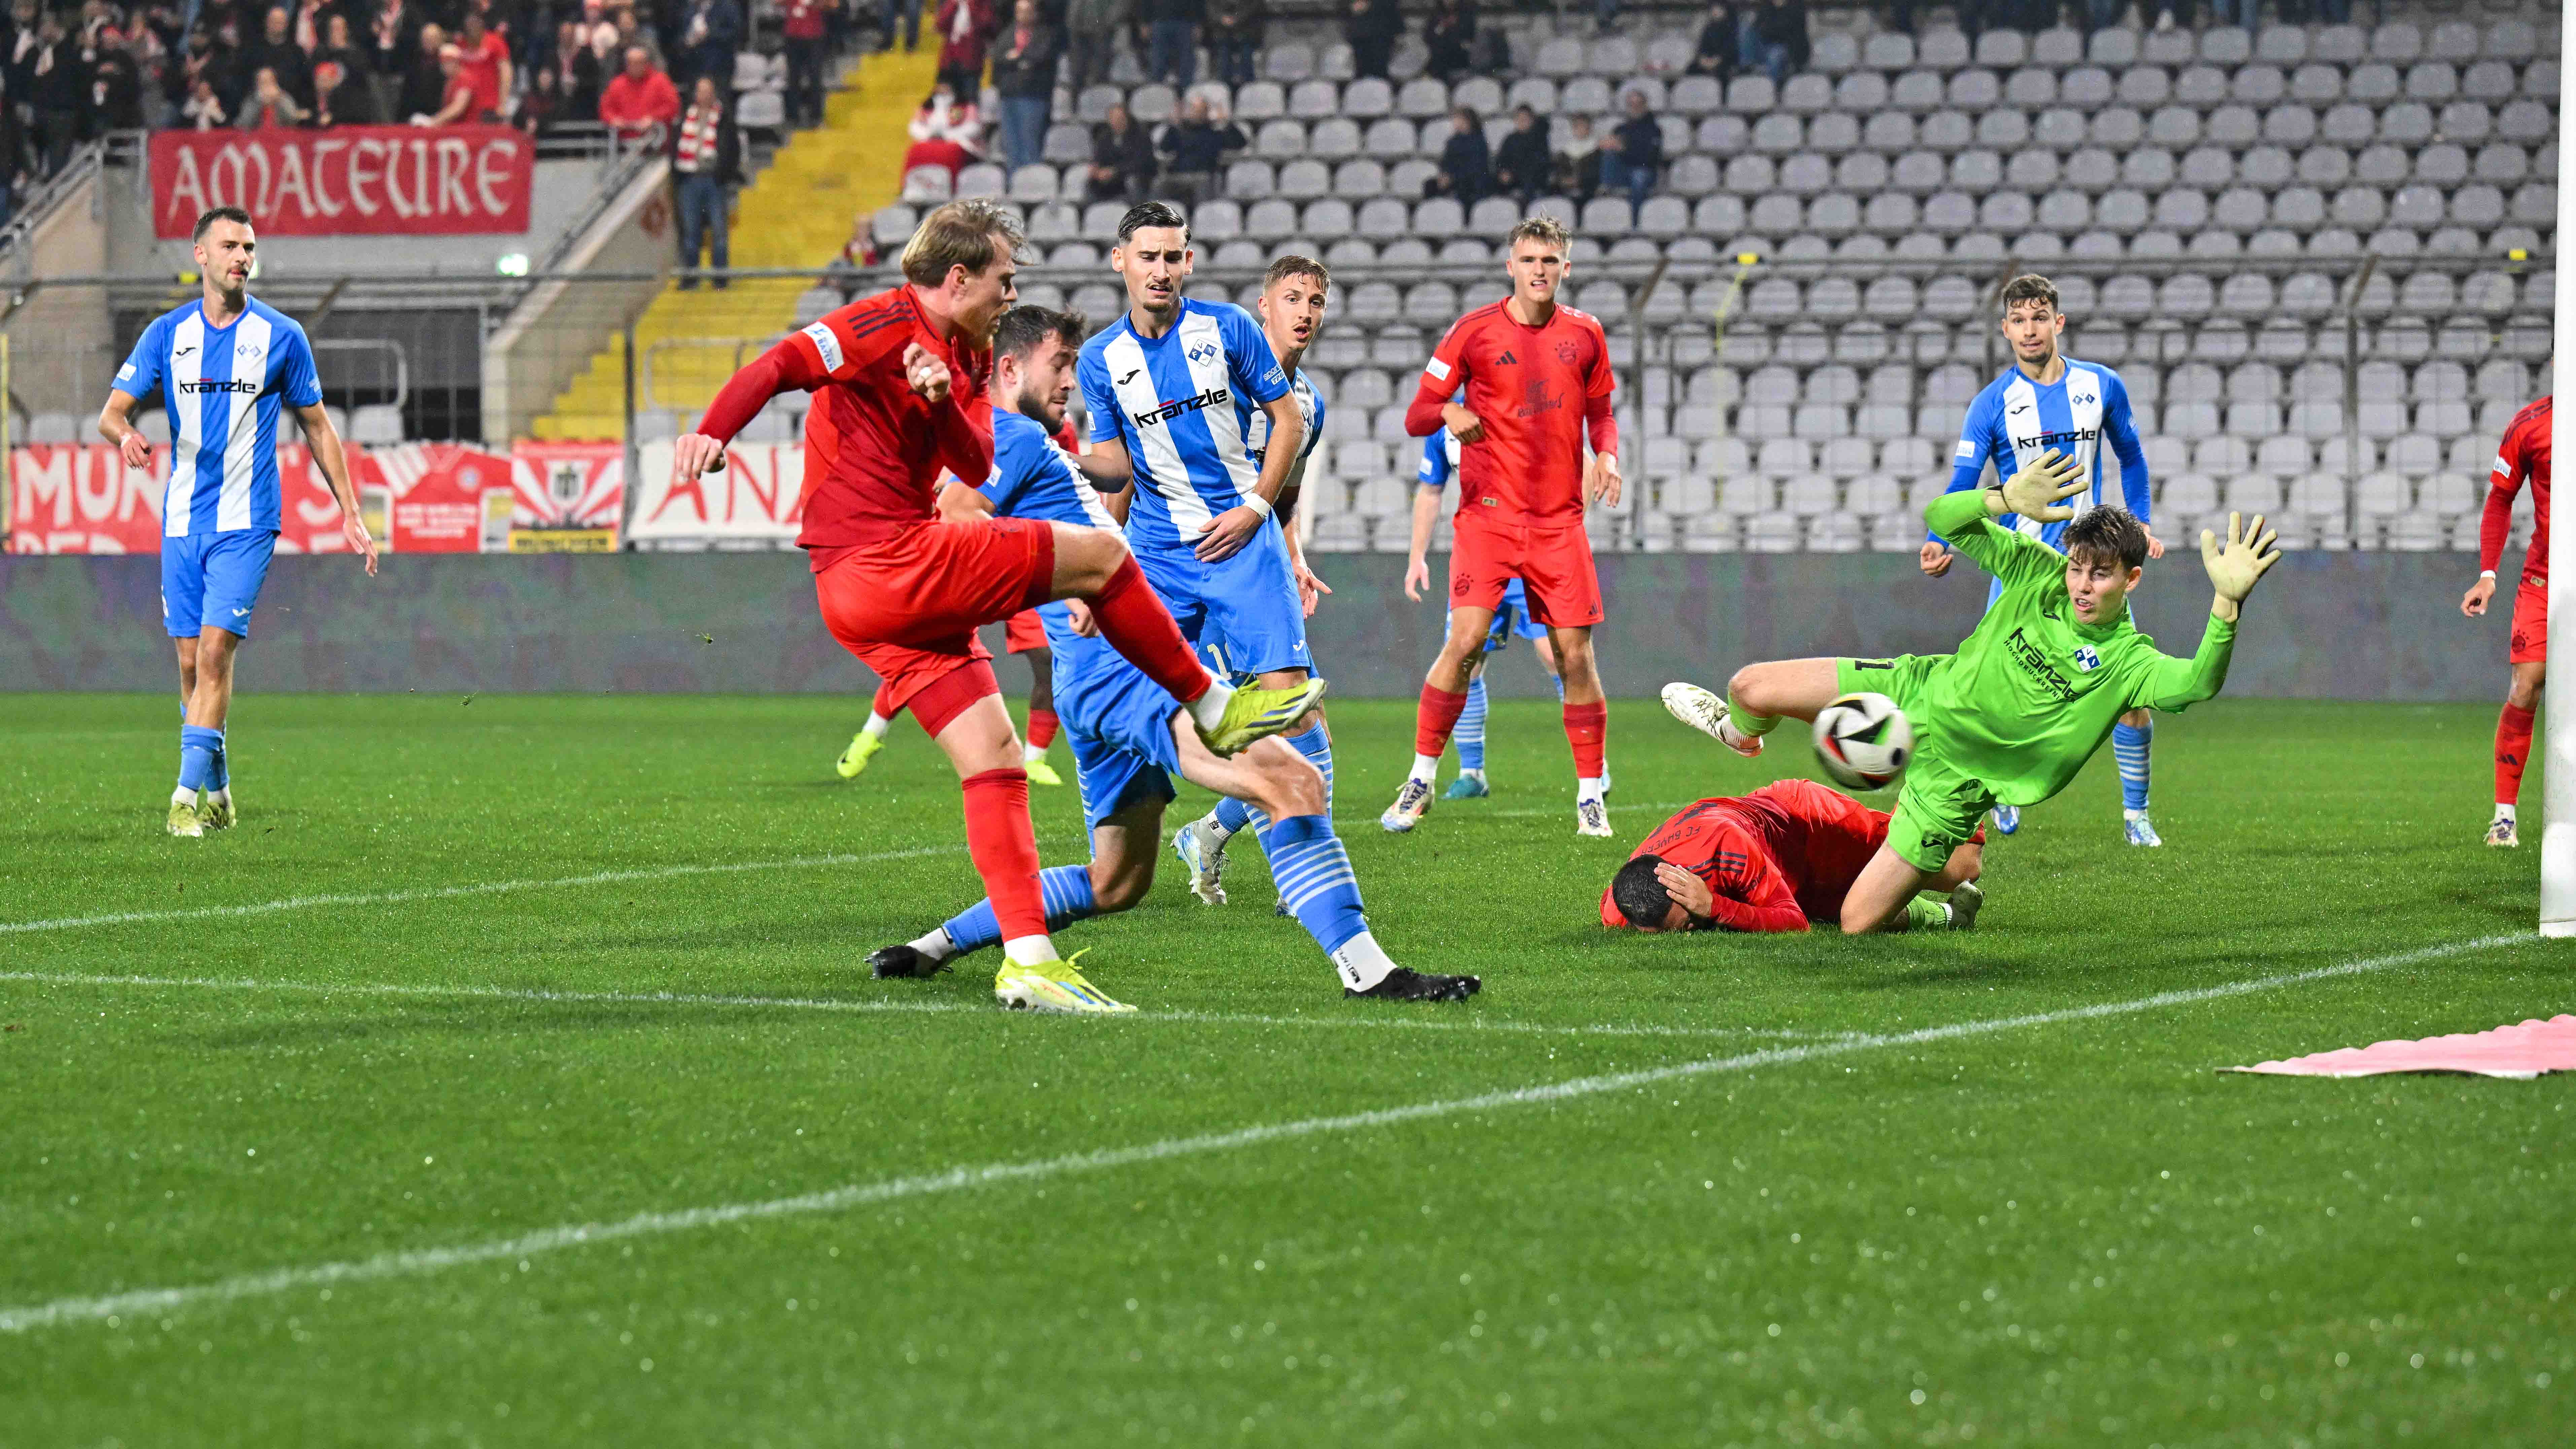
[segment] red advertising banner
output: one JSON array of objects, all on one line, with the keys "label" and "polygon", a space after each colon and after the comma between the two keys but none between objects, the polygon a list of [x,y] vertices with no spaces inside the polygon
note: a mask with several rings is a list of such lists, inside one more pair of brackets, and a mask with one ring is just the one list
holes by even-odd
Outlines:
[{"label": "red advertising banner", "polygon": [[[159,553],[168,449],[156,447],[153,471],[132,470],[124,465],[116,449],[103,444],[24,445],[10,450],[7,484],[10,497],[8,551],[16,553]],[[305,447],[291,444],[278,449],[282,525],[277,547],[280,553],[347,551],[338,506]],[[349,449],[351,466],[360,481],[369,478],[370,463],[356,448]]]},{"label": "red advertising banner", "polygon": [[507,552],[511,517],[517,502],[511,457],[466,444],[404,444],[371,451],[357,470],[363,499],[372,488],[384,490],[388,521],[387,544],[391,552]]},{"label": "red advertising banner", "polygon": [[728,466],[722,471],[683,480],[672,479],[672,444],[650,443],[639,450],[636,508],[629,536],[637,540],[728,540],[792,542],[802,526],[803,451],[801,444],[735,444],[727,450]]},{"label": "red advertising banner", "polygon": [[518,529],[581,529],[614,528],[620,523],[625,488],[624,471],[625,449],[622,443],[521,441],[513,445],[511,457],[517,504],[511,524]]},{"label": "red advertising banner", "polygon": [[150,163],[156,234],[164,240],[188,237],[199,214],[213,205],[238,205],[250,212],[259,231],[274,235],[524,233],[528,231],[535,151],[529,137],[509,126],[457,125],[437,128],[344,126],[321,130],[165,130],[150,136]]}]

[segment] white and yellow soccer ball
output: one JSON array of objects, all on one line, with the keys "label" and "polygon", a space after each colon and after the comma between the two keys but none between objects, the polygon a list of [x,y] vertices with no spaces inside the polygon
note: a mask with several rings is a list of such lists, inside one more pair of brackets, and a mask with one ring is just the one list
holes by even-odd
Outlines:
[{"label": "white and yellow soccer ball", "polygon": [[1905,714],[1887,695],[1859,691],[1835,698],[1814,718],[1813,743],[1820,766],[1832,779],[1848,788],[1865,791],[1882,789],[1894,783],[1909,763],[1914,749],[1913,730]]}]

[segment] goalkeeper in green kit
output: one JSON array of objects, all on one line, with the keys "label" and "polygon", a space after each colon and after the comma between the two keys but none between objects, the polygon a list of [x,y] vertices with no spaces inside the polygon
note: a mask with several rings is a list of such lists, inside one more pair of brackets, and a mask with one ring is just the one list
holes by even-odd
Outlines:
[{"label": "goalkeeper in green kit", "polygon": [[[1814,658],[1749,665],[1732,676],[1725,700],[1693,684],[1668,684],[1662,698],[1672,714],[1750,758],[1782,717],[1810,720],[1838,695],[1863,690],[1891,696],[1912,722],[1917,743],[1884,841],[1845,897],[1840,925],[1847,934],[1937,924],[1907,909],[1996,802],[2026,807],[2056,795],[2104,743],[2122,713],[2140,705],[2171,713],[2216,695],[2225,681],[2241,603],[2279,555],[2260,515],[2248,527],[2232,514],[2225,541],[2204,530],[2201,551],[2216,594],[2199,648],[2189,660],[2162,655],[2128,618],[2127,597],[2140,579],[2148,542],[2143,525],[2121,507],[2096,507],[2077,518],[2067,501],[2090,486],[2067,461],[2051,450],[1998,487],[1944,494],[1925,511],[1929,527],[2001,581],[2002,593],[1955,654],[1872,659]],[[2043,523],[2073,518],[2058,550],[1991,521],[2006,512]]]}]

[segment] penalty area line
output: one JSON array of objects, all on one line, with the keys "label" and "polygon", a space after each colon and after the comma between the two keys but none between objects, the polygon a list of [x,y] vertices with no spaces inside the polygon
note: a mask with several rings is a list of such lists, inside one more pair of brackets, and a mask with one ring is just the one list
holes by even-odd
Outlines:
[{"label": "penalty area line", "polygon": [[441,900],[698,876],[866,864],[963,852],[961,845],[927,847],[867,854],[835,854],[760,861],[663,866],[615,870],[559,878],[508,880],[437,887],[418,887],[379,892],[322,894],[226,906],[137,911],[30,921],[0,922],[0,934],[19,934],[160,921],[249,917],[297,910]]},{"label": "penalty area line", "polygon": [[[431,983],[338,983],[259,979],[0,971],[0,983],[157,989],[195,989],[417,999],[460,999],[534,1003],[734,1008],[850,1014],[972,1014],[1008,1017],[999,1007],[976,1002],[792,997],[715,993],[581,991]],[[1610,1036],[1691,1039],[1766,1037],[1780,1039],[1837,1039],[1849,1034],[1788,1027],[1726,1026],[1699,1027],[1646,1023],[1566,1024],[1367,1015],[1365,1007],[1338,1015],[1302,1016],[1149,1009],[1095,1023],[1111,1029],[1126,1023],[1163,1023],[1226,1026],[1474,1032],[1572,1037]]]},{"label": "penalty area line", "polygon": [[1355,1133],[1458,1115],[1573,1101],[1708,1076],[1782,1066],[1888,1048],[1934,1044],[2015,1030],[2116,1017],[2379,971],[2539,939],[2526,932],[2453,942],[2313,969],[2094,1005],[1766,1049],[1666,1066],[1361,1112],[1246,1127],[1113,1149],[967,1167],[761,1201],[642,1213],[614,1220],[563,1225],[476,1244],[394,1251],[367,1257],[250,1273],[204,1283],[81,1297],[0,1309],[0,1332],[13,1333],[224,1303],[311,1288],[425,1275],[474,1264],[515,1259],[602,1243],[674,1234],[733,1224],[839,1212],[885,1202],[1106,1171],[1326,1135]]}]

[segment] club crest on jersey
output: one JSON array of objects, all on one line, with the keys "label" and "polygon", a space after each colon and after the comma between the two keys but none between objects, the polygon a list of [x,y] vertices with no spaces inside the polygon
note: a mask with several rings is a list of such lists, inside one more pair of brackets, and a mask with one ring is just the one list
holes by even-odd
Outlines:
[{"label": "club crest on jersey", "polygon": [[1570,366],[1576,363],[1578,356],[1578,349],[1574,343],[1567,341],[1560,341],[1555,344],[1556,354],[1561,364]]},{"label": "club crest on jersey", "polygon": [[2099,400],[2097,395],[2089,393],[2072,393],[2069,398],[2072,404],[2080,406],[2088,406],[2095,405]]},{"label": "club crest on jersey", "polygon": [[2101,662],[2098,653],[2089,645],[2080,645],[2074,649],[2072,656],[2079,670],[2083,672],[2090,672],[2098,668]]},{"label": "club crest on jersey", "polygon": [[1191,345],[1186,350],[1186,356],[1192,362],[1203,362],[1215,356],[1219,350],[1217,344],[1211,341]]}]

